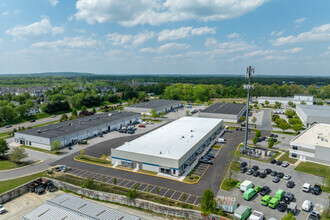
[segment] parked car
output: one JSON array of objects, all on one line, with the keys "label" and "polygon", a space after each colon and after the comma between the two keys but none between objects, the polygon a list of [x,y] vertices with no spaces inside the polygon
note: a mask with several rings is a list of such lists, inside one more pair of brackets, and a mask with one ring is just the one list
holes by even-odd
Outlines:
[{"label": "parked car", "polygon": [[262,138],[258,138],[257,141],[258,142],[262,142],[263,141]]},{"label": "parked car", "polygon": [[129,134],[134,134],[136,132],[132,129],[130,129],[126,132]]},{"label": "parked car", "polygon": [[312,202],[308,200],[305,200],[302,205],[302,210],[308,212],[309,212],[312,207]]},{"label": "parked car", "polygon": [[264,186],[260,189],[259,194],[263,196],[269,193],[270,191],[270,187],[266,186]]},{"label": "parked car", "polygon": [[261,189],[261,187],[259,186],[254,186],[253,189],[258,193]]},{"label": "parked car", "polygon": [[248,175],[252,175],[253,174],[253,170],[252,169],[248,169],[246,173]]},{"label": "parked car", "polygon": [[307,219],[310,220],[317,220],[321,219],[321,217],[319,213],[315,211],[311,211],[311,212],[308,217]]},{"label": "parked car", "polygon": [[212,165],[213,164],[212,160],[205,158],[200,158],[199,161],[201,163],[209,164]]},{"label": "parked car", "polygon": [[254,167],[253,165],[251,169],[254,171],[256,171],[260,168],[258,166],[254,165]]},{"label": "parked car", "polygon": [[146,126],[142,124],[139,124],[138,127],[140,127],[145,128]]},{"label": "parked car", "polygon": [[58,115],[52,115],[51,118],[54,118]]},{"label": "parked car", "polygon": [[302,187],[302,191],[307,192],[309,192],[311,188],[311,185],[307,183],[304,183]]},{"label": "parked car", "polygon": [[285,174],[283,178],[284,180],[288,180],[291,179],[291,175],[287,174]]},{"label": "parked car", "polygon": [[32,123],[36,121],[36,119],[35,121],[34,119],[29,122]]},{"label": "parked car", "polygon": [[289,162],[287,161],[283,161],[282,166],[283,167],[288,167],[289,166]]},{"label": "parked car", "polygon": [[241,173],[244,173],[248,170],[247,167],[242,167],[240,170]]},{"label": "parked car", "polygon": [[288,181],[286,185],[288,188],[293,188],[295,184],[293,181]]},{"label": "parked car", "polygon": [[253,174],[254,177],[258,177],[260,175],[260,171],[254,171]]},{"label": "parked car", "polygon": [[268,205],[269,207],[275,209],[279,203],[279,200],[275,198],[273,198],[269,201]]},{"label": "parked car", "polygon": [[263,196],[263,197],[260,203],[261,203],[261,205],[267,206],[271,199],[273,199],[268,195],[267,195]]},{"label": "parked car", "polygon": [[266,174],[269,174],[273,171],[271,169],[267,168],[264,170],[265,175]]},{"label": "parked car", "polygon": [[263,179],[264,178],[268,176],[264,173],[260,173],[259,177]]},{"label": "parked car", "polygon": [[288,204],[293,201],[294,197],[294,195],[292,193],[288,192],[286,192],[284,196],[284,202]]},{"label": "parked car", "polygon": [[282,161],[281,160],[277,160],[276,165],[280,165],[278,166],[282,165]]},{"label": "parked car", "polygon": [[207,155],[205,155],[203,156],[210,159],[214,159],[214,155],[209,154],[205,154]]},{"label": "parked car", "polygon": [[316,195],[319,195],[322,191],[321,186],[316,184],[315,184],[313,188],[311,190],[312,193]]},{"label": "parked car", "polygon": [[275,171],[273,171],[269,174],[272,176],[276,176],[277,174],[277,172]]},{"label": "parked car", "polygon": [[0,214],[2,214],[6,212],[5,206],[4,208],[0,203]]},{"label": "parked car", "polygon": [[9,125],[5,126],[5,128],[9,128],[13,126],[12,125]]},{"label": "parked car", "polygon": [[65,172],[71,170],[71,167],[69,167],[65,165],[61,165],[60,167],[59,165],[59,168],[61,172]]},{"label": "parked car", "polygon": [[276,176],[280,178],[283,178],[284,177],[284,173],[282,172],[278,172]]},{"label": "parked car", "polygon": [[266,137],[265,136],[260,138],[263,140],[266,140]]},{"label": "parked car", "polygon": [[277,162],[276,159],[271,159],[270,162],[271,164],[275,164]]},{"label": "parked car", "polygon": [[285,203],[280,203],[277,208],[278,210],[278,211],[282,212],[286,211],[287,207],[287,204]]},{"label": "parked car", "polygon": [[126,133],[128,131],[125,129],[119,129],[118,132],[121,133]]},{"label": "parked car", "polygon": [[246,163],[245,161],[241,163],[240,166],[241,167],[246,167],[248,165],[247,162]]},{"label": "parked car", "polygon": [[278,183],[280,180],[280,178],[276,176],[275,176],[272,181],[275,183]]}]

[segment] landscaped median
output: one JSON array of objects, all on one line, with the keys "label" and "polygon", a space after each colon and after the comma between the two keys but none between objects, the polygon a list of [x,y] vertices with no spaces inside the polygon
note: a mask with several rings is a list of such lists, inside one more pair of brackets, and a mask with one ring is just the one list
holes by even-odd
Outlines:
[{"label": "landscaped median", "polygon": [[99,165],[111,167],[112,165],[111,161],[104,159],[94,157],[86,155],[77,155],[79,156],[75,156],[74,159],[78,161]]},{"label": "landscaped median", "polygon": [[235,179],[226,179],[228,178],[224,179],[221,185],[220,189],[227,191],[229,191],[234,188],[239,181]]}]

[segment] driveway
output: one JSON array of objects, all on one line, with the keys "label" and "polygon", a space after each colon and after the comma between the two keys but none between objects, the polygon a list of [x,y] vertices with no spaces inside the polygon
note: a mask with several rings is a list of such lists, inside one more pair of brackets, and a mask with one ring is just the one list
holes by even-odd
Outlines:
[{"label": "driveway", "polygon": [[271,123],[271,109],[267,109],[267,108],[263,110],[263,113],[261,125],[258,126],[258,129],[263,130],[270,131],[272,130]]}]

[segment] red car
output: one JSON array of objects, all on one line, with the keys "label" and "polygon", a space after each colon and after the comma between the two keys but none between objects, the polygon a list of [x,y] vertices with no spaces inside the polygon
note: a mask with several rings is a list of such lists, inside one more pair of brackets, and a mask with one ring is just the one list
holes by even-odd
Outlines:
[{"label": "red car", "polygon": [[139,125],[138,126],[138,127],[142,127],[145,128],[146,126],[142,124],[141,124]]}]

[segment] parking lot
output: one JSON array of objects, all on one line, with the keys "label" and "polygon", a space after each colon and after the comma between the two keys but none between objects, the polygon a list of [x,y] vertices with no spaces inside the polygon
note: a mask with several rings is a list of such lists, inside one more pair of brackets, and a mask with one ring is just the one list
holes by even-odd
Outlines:
[{"label": "parking lot", "polygon": [[[304,200],[310,200],[313,204],[313,210],[321,212],[325,209],[328,201],[327,197],[327,193],[323,193],[323,192],[319,195],[315,195],[311,193],[306,193],[302,191],[302,185],[307,182],[313,186],[315,183],[322,184],[322,178],[294,171],[294,167],[290,165],[286,168],[277,165],[251,160],[251,165],[251,166],[255,165],[259,166],[259,171],[263,172],[266,167],[278,172],[282,172],[285,174],[289,174],[293,177],[289,180],[294,181],[295,185],[293,188],[286,187],[287,180],[282,179],[277,183],[272,182],[273,177],[269,175],[263,179],[249,175],[245,173],[240,173],[236,174],[235,178],[242,182],[245,180],[249,180],[253,182],[254,185],[261,186],[269,186],[272,191],[268,194],[273,198],[277,190],[281,189],[286,192],[290,192],[294,194],[295,198],[294,202],[298,203],[297,204],[298,210],[297,219],[307,219],[308,213],[304,211],[301,211],[301,206]],[[243,200],[243,195],[238,188],[235,188],[229,192],[221,190],[217,194],[222,195],[232,196],[236,197],[238,203],[249,206],[252,210],[256,210],[264,213],[267,219],[273,217],[277,219],[281,219],[285,214],[286,212],[282,213],[276,209],[272,209],[268,207],[262,206],[260,203],[262,196],[258,194],[253,198],[249,201]],[[246,161],[249,167],[250,160],[243,158],[242,161]]]},{"label": "parking lot", "polygon": [[118,178],[109,175],[105,175],[101,173],[92,172],[85,170],[74,168],[68,172],[71,174],[85,178],[90,177],[97,181],[113,184],[114,182],[114,177],[117,181],[116,185],[127,188],[132,189],[139,183],[139,187],[136,189],[140,191],[146,192],[149,190],[150,193],[161,196],[166,197],[170,199],[176,200],[199,206],[201,201],[201,197],[196,195],[191,194],[178,191],[164,187],[162,187],[142,182],[134,181],[128,179],[122,178]]}]

